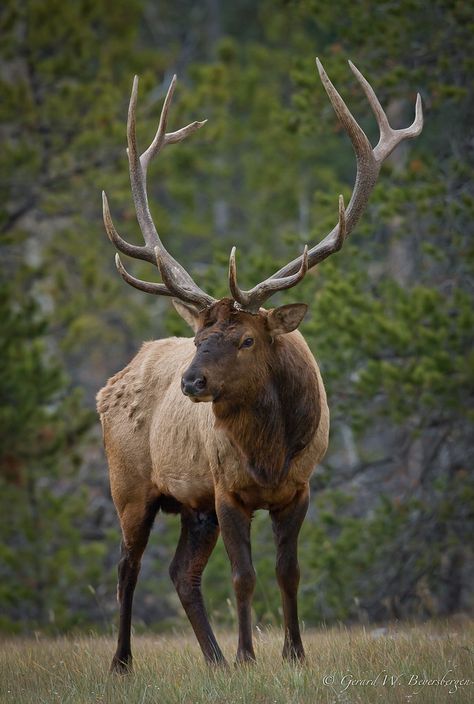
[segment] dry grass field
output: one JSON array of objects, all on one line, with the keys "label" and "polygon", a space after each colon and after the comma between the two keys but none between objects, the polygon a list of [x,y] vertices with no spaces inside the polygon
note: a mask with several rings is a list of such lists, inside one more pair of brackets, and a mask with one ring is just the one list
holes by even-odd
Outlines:
[{"label": "dry grass field", "polygon": [[[115,646],[111,638],[93,636],[50,639],[41,637],[30,639],[13,638],[2,642],[0,653],[0,702],[14,704],[81,704],[102,702],[113,704],[202,704],[302,704],[396,702],[465,703],[474,701],[474,622],[453,621],[445,623],[410,626],[393,625],[386,628],[335,628],[306,632],[304,636],[308,657],[305,665],[293,665],[280,661],[282,634],[274,629],[256,633],[257,665],[210,669],[203,662],[195,641],[190,635],[154,636],[139,636],[134,639],[135,673],[128,676],[110,676],[107,669]],[[219,634],[227,659],[232,662],[235,645],[235,634]]]}]

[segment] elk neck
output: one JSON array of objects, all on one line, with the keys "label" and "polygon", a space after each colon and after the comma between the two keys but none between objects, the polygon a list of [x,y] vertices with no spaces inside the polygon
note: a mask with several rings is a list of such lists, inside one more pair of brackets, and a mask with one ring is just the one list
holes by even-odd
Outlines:
[{"label": "elk neck", "polygon": [[217,427],[225,431],[231,441],[241,452],[248,472],[255,482],[263,488],[275,488],[286,479],[292,461],[311,441],[318,427],[321,413],[318,380],[314,366],[308,364],[306,343],[297,332],[277,338],[269,351],[266,374],[262,375],[259,385],[249,385],[248,393],[238,399],[223,399],[212,403]]}]

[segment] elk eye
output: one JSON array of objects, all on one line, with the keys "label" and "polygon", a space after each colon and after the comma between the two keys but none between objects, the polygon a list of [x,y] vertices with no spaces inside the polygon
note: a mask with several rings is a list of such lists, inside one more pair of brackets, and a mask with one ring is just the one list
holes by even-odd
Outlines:
[{"label": "elk eye", "polygon": [[246,348],[251,347],[254,343],[254,339],[250,337],[249,337],[245,339],[244,340],[239,347],[244,348]]}]

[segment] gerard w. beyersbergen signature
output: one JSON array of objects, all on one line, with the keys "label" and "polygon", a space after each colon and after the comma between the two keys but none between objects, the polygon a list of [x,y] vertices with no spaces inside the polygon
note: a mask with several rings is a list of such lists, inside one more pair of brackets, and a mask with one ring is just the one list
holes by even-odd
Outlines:
[{"label": "gerard w. beyersbergen signature", "polygon": [[460,678],[455,676],[454,669],[450,668],[440,677],[430,677],[425,674],[417,673],[390,673],[385,670],[380,671],[376,675],[367,677],[357,677],[352,673],[348,672],[339,676],[335,674],[330,674],[323,676],[323,684],[335,688],[340,687],[339,693],[344,693],[351,687],[393,687],[402,686],[415,688],[414,695],[423,687],[445,687],[448,694],[455,694],[460,688],[474,685],[474,680],[467,678]]}]

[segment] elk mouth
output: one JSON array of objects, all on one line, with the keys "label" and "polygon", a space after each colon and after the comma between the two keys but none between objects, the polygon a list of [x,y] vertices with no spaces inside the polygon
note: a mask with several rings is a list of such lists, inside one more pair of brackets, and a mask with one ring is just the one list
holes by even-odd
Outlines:
[{"label": "elk mouth", "polygon": [[201,393],[202,394],[196,393],[187,393],[183,389],[183,394],[189,398],[193,403],[197,403],[204,402],[204,403],[211,402],[216,402],[220,400],[222,394],[222,390],[219,390],[214,393],[210,393],[209,391]]},{"label": "elk mouth", "polygon": [[199,396],[188,394],[187,395],[184,391],[183,393],[194,403],[208,402],[212,402],[216,399],[213,396],[209,395],[203,395]]}]

